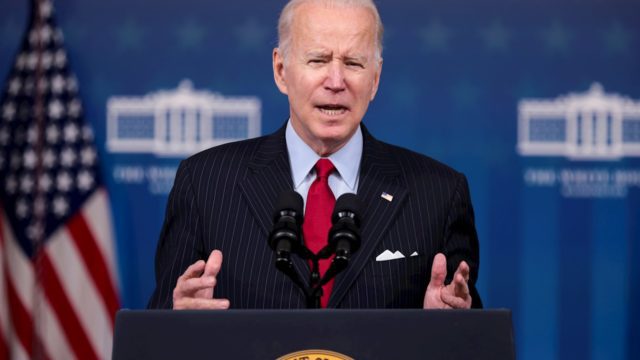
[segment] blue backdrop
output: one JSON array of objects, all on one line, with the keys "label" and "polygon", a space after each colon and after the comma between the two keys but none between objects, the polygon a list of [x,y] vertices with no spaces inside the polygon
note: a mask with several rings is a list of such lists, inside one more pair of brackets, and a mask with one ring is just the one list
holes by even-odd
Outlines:
[{"label": "blue backdrop", "polygon": [[[375,136],[442,160],[468,175],[477,219],[477,227],[481,243],[480,291],[487,308],[512,308],[519,359],[640,359],[640,224],[640,155],[632,149],[613,158],[571,156],[559,151],[543,156],[518,150],[519,102],[532,99],[551,101],[571,93],[586,93],[594,82],[601,83],[605,94],[627,97],[629,119],[622,127],[622,139],[630,144],[640,141],[639,109],[640,95],[640,0],[480,0],[476,1],[378,0],[378,6],[386,28],[383,72],[380,89],[364,121]],[[142,97],[158,91],[175,89],[182,79],[191,79],[196,90],[217,92],[226,97],[251,96],[261,101],[261,132],[267,134],[282,125],[288,114],[287,100],[274,86],[271,67],[271,51],[276,42],[275,22],[285,1],[114,0],[97,2],[61,0],[55,4],[72,67],[78,78],[88,122],[93,125],[111,198],[116,231],[123,308],[143,308],[153,288],[153,258],[170,185],[180,157],[149,153],[113,152],[107,148],[107,100],[114,96]],[[6,78],[28,19],[28,1],[0,0],[0,75]],[[568,135],[552,124],[543,123],[526,137],[533,141]],[[590,141],[583,127],[577,143]]]}]

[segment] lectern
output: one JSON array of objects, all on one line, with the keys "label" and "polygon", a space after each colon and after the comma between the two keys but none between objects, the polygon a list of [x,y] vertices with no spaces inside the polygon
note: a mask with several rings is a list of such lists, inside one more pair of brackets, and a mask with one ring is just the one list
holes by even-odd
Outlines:
[{"label": "lectern", "polygon": [[116,317],[113,356],[114,360],[137,359],[307,359],[491,359],[515,359],[515,353],[510,310],[354,310],[324,309],[320,310],[236,310],[218,311],[120,310]]}]

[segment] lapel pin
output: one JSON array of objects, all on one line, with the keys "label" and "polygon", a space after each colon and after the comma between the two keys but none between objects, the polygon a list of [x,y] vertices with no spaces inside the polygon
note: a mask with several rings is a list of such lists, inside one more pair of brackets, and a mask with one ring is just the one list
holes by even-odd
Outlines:
[{"label": "lapel pin", "polygon": [[385,192],[384,191],[381,195],[381,199],[382,198],[390,202],[393,200],[393,196],[392,195]]}]

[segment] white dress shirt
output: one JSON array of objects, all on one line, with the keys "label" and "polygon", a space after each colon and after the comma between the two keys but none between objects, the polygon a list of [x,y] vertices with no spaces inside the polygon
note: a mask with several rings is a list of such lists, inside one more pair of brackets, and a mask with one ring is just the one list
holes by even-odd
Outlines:
[{"label": "white dress shirt", "polygon": [[[363,147],[363,136],[359,126],[355,133],[341,149],[328,157],[337,169],[329,176],[328,183],[336,199],[341,195],[345,193],[356,193],[359,176],[359,171]],[[294,190],[302,196],[306,205],[306,200],[309,189],[316,177],[316,173],[314,167],[316,163],[321,157],[312,150],[300,137],[293,128],[289,119],[286,129],[286,141],[290,163]]]}]

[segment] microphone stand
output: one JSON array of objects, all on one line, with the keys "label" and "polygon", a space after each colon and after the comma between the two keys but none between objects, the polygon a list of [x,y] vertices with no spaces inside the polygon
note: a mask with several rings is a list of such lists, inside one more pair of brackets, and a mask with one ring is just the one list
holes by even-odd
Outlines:
[{"label": "microphone stand", "polygon": [[319,269],[319,260],[329,258],[333,255],[332,247],[328,245],[323,248],[318,254],[315,254],[303,245],[298,248],[298,255],[302,258],[311,262],[311,272],[309,281],[310,287],[305,286],[300,276],[293,266],[290,258],[277,257],[276,262],[276,268],[289,277],[295,285],[302,289],[305,295],[307,308],[313,309],[317,309],[321,308],[321,299],[323,292],[322,286],[326,284],[346,268],[347,263],[339,261],[333,260],[329,268],[321,279]]},{"label": "microphone stand", "polygon": [[311,285],[307,299],[307,308],[321,308],[321,298],[323,294],[322,286],[324,285],[333,279],[348,266],[348,259],[346,260],[334,258],[330,266],[327,270],[322,278],[320,278],[319,271],[319,267],[318,263],[320,259],[326,259],[334,255],[334,250],[331,245],[327,245],[316,254],[311,253],[308,249],[309,253],[313,254],[312,263],[312,268],[310,280]]}]

